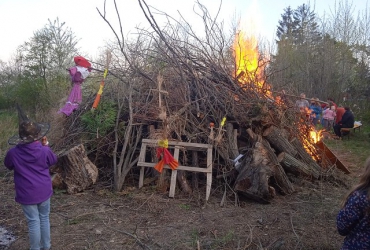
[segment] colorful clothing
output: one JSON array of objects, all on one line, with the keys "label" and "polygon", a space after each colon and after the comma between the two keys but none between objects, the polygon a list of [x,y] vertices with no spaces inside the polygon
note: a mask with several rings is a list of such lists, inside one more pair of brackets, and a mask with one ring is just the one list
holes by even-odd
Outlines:
[{"label": "colorful clothing", "polygon": [[4,165],[9,169],[14,171],[14,179],[16,195],[15,199],[18,203],[26,205],[38,204],[47,200],[52,196],[53,192],[51,178],[49,172],[49,167],[57,163],[57,157],[48,146],[44,146],[38,141],[27,144],[19,144],[9,150],[4,159]]},{"label": "colorful clothing", "polygon": [[316,126],[317,125],[319,120],[321,119],[321,115],[322,111],[321,106],[316,104],[311,104],[309,108],[311,111],[311,119],[314,126]]},{"label": "colorful clothing", "polygon": [[335,111],[328,108],[324,110],[323,113],[323,119],[329,120],[330,121],[334,121],[335,117],[336,117],[336,113]]},{"label": "colorful clothing", "polygon": [[88,69],[80,66],[75,66],[71,68],[70,67],[69,71],[71,79],[73,86],[67,101],[65,105],[60,109],[58,113],[63,113],[68,116],[75,110],[79,107],[79,105],[82,101],[82,99],[81,86],[84,80],[89,74],[89,73]]},{"label": "colorful clothing", "polygon": [[345,113],[345,109],[342,107],[340,107],[336,109],[336,119],[335,123],[338,124],[340,120],[341,120],[344,113]]},{"label": "colorful clothing", "polygon": [[341,250],[361,250],[370,249],[370,202],[367,196],[367,191],[356,191],[351,194],[346,203],[344,208],[341,209],[337,216],[337,228],[340,235],[345,236],[344,242]]}]

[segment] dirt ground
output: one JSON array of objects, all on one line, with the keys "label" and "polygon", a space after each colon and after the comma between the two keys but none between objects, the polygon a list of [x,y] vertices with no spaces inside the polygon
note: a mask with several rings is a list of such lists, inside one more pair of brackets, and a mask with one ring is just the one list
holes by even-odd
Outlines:
[{"label": "dirt ground", "polygon": [[[69,195],[57,190],[52,198],[51,227],[53,250],[86,249],[107,249],[111,250],[126,249],[300,249],[339,249],[343,240],[336,230],[336,217],[342,197],[349,191],[346,187],[327,181],[294,183],[297,192],[288,196],[277,195],[269,205],[263,205],[242,198],[236,199],[230,188],[224,206],[220,205],[225,187],[214,182],[210,199],[205,203],[205,190],[200,185],[200,190],[189,196],[184,196],[178,188],[175,198],[168,198],[168,193],[159,193],[154,186],[147,185],[139,190],[136,183],[128,184],[124,191],[117,193],[110,192],[105,183],[98,183],[90,189],[75,195]],[[0,171],[0,191],[1,195],[0,216],[0,225],[13,233],[16,239],[9,247],[0,249],[20,250],[28,249],[27,229],[26,222],[19,205],[14,200],[13,181],[12,172],[5,171],[3,166]],[[343,162],[352,172],[349,176],[354,181],[357,177],[362,164],[355,161],[356,157],[345,152],[335,152],[347,161]],[[350,180],[349,186],[353,184]]]}]

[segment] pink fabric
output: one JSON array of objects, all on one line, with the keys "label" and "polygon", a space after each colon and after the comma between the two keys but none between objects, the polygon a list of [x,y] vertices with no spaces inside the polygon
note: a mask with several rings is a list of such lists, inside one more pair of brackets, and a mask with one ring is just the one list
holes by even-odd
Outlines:
[{"label": "pink fabric", "polygon": [[334,120],[336,116],[336,112],[328,108],[329,109],[325,109],[323,112],[323,119],[330,120],[330,121],[334,121]]},{"label": "pink fabric", "polygon": [[72,89],[67,100],[66,104],[60,109],[58,113],[63,113],[68,116],[75,110],[79,107],[79,105],[82,101],[82,99],[81,86],[84,80],[83,78],[82,80],[81,74],[82,73],[78,72],[76,67],[73,67],[69,69],[69,71],[73,85]]}]

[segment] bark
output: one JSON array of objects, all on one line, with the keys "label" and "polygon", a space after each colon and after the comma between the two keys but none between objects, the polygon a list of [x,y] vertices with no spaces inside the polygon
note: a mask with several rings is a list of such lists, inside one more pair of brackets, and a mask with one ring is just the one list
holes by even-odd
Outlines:
[{"label": "bark", "polygon": [[266,202],[272,198],[269,189],[269,181],[270,177],[274,174],[273,170],[267,165],[268,161],[268,154],[265,148],[262,143],[256,141],[253,151],[252,156],[253,158],[251,163],[249,164],[245,161],[243,161],[239,169],[239,174],[237,178],[235,186],[235,190],[241,192],[245,195],[259,202]]},{"label": "bark", "polygon": [[88,158],[85,151],[84,147],[81,143],[80,145],[74,147],[58,157],[58,162],[53,170],[57,172],[62,179],[62,181],[67,190],[67,193],[72,194],[83,191],[84,190],[92,185],[96,182],[98,175],[98,169]]},{"label": "bark", "polygon": [[232,159],[235,159],[239,154],[239,152],[237,142],[237,129],[234,129],[233,124],[231,123],[227,123],[226,128],[226,133],[228,146],[229,154]]},{"label": "bark", "polygon": [[297,151],[291,143],[284,137],[282,132],[276,127],[274,126],[270,126],[270,127],[266,129],[263,133],[263,135],[271,145],[273,147],[279,152],[277,153],[285,152],[294,157],[295,156],[297,155]]},{"label": "bark", "polygon": [[318,163],[306,152],[301,142],[296,138],[294,138],[291,142],[291,143],[296,149],[298,153],[299,158],[304,162],[310,167],[312,172],[316,174],[314,175],[319,175],[322,173],[322,169]]},{"label": "bark", "polygon": [[310,167],[304,163],[298,160],[292,156],[287,153],[283,152],[278,155],[278,160],[286,171],[292,173],[296,175],[301,175],[307,177],[312,177],[316,179],[318,179],[319,175],[315,172],[312,172]]},{"label": "bark", "polygon": [[280,164],[274,151],[267,140],[262,138],[262,136],[255,134],[251,129],[247,129],[247,132],[253,140],[258,141],[259,141],[263,144],[264,148],[266,151],[270,162],[269,164],[272,169],[274,173],[273,177],[274,177],[276,188],[283,194],[290,194],[294,192],[295,191],[294,187],[290,181],[289,180],[284,170]]}]

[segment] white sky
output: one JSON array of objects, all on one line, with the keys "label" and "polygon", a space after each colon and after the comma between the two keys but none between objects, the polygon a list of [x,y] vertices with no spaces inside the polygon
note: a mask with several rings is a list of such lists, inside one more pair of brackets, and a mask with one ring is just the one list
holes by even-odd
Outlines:
[{"label": "white sky", "polygon": [[[70,27],[79,40],[78,46],[85,56],[93,57],[98,55],[99,50],[104,46],[105,42],[113,39],[113,34],[108,26],[99,15],[96,8],[103,10],[104,0],[0,0],[0,60],[8,61],[15,52],[17,47],[27,41],[33,36],[33,32],[43,28],[47,24],[49,18],[52,22],[58,17],[61,22],[66,22],[66,26]],[[315,11],[319,17],[325,12],[329,12],[339,0],[243,0],[223,0],[219,20],[224,20],[226,24],[230,24],[233,16],[252,16],[260,35],[271,41],[275,38],[276,27],[286,7],[290,6],[293,10],[304,3],[310,2],[311,8],[315,7]],[[138,0],[116,0],[119,11],[123,24],[125,33],[135,32],[134,26],[149,27],[139,6]],[[190,22],[197,19],[194,15],[193,8],[196,0],[146,0],[147,4],[178,18],[177,10]],[[221,0],[198,0],[208,8],[212,15],[216,14]],[[114,24],[117,17],[114,8],[113,0],[107,0],[107,16]],[[364,10],[367,0],[346,0],[359,10]],[[118,26],[114,27],[118,32]]]}]

